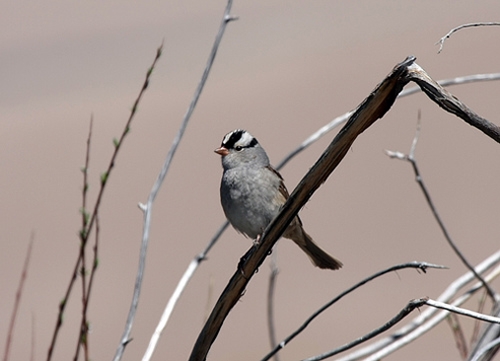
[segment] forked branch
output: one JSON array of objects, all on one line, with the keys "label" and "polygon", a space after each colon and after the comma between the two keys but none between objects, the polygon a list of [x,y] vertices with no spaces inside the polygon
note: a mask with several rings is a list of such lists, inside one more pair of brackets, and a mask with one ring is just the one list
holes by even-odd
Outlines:
[{"label": "forked branch", "polygon": [[262,235],[259,247],[250,249],[244,257],[241,266],[241,270],[237,270],[224,290],[199,336],[195,344],[190,357],[191,361],[205,360],[211,346],[218,334],[226,317],[243,293],[247,284],[291,221],[312,195],[340,163],[357,137],[390,109],[398,95],[409,81],[415,81],[429,97],[444,109],[458,116],[496,141],[500,143],[500,128],[477,115],[428,76],[422,68],[416,64],[414,57],[409,57],[394,68],[391,72],[358,107],[316,163],[309,171],[292,193],[279,214],[271,223]]},{"label": "forked branch", "polygon": [[459,26],[454,28],[451,30],[436,43],[440,46],[438,53],[442,51],[444,46],[444,42],[454,33],[462,29],[466,28],[484,26],[500,26],[500,22],[474,22],[476,23],[471,23],[463,24]]}]

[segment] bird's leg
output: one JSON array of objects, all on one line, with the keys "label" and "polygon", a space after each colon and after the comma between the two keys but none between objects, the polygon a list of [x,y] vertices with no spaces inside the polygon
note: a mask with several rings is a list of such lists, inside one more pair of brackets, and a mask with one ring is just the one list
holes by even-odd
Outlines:
[{"label": "bird's leg", "polygon": [[246,262],[251,255],[255,252],[256,248],[257,247],[253,246],[240,258],[237,268],[240,272],[243,277],[247,278],[244,271],[243,267]]},{"label": "bird's leg", "polygon": [[253,242],[253,246],[256,248],[260,245],[260,241],[261,235],[260,233]]},{"label": "bird's leg", "polygon": [[[256,236],[258,237],[253,241],[253,245],[255,248],[259,248],[257,247],[260,246],[261,234],[260,234]],[[272,248],[268,253],[268,255],[271,255],[272,253]]]},{"label": "bird's leg", "polygon": [[[253,242],[253,246],[241,257],[239,262],[238,265],[238,269],[242,275],[242,276],[246,278],[243,267],[246,262],[251,255],[256,251],[260,244],[261,235],[259,234],[255,240]],[[254,272],[258,272],[258,268],[257,270]]]},{"label": "bird's leg", "polygon": [[245,255],[241,257],[239,262],[237,268],[241,275],[245,278],[247,278],[244,271],[243,266],[246,260],[246,255]]}]

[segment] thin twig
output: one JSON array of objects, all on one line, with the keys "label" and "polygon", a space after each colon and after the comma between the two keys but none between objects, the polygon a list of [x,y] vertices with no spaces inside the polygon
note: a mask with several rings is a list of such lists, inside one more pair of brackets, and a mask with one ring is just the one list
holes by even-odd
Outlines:
[{"label": "thin twig", "polygon": [[455,340],[456,347],[459,353],[462,360],[466,360],[468,353],[467,344],[465,338],[464,331],[461,325],[457,315],[454,313],[450,313],[446,319],[449,325]]},{"label": "thin twig", "polygon": [[495,308],[499,301],[500,297],[491,287],[475,270],[469,263],[463,254],[462,254],[449,235],[443,223],[438,214],[436,209],[426,188],[418,168],[415,158],[415,150],[419,132],[418,128],[413,142],[411,150],[409,155],[405,155],[398,152],[389,152],[388,154],[393,157],[409,161],[412,165],[418,183],[426,199],[428,204],[444,235],[449,244],[467,268],[469,268],[475,276],[484,286],[488,295],[493,300],[493,308]]},{"label": "thin twig", "polygon": [[[380,340],[336,361],[352,361],[362,359],[366,361],[374,361],[382,359],[397,350],[412,342],[419,337],[423,335],[441,322],[448,316],[449,312],[439,310],[434,308],[427,308],[417,317],[397,331],[387,337]],[[465,274],[453,282],[438,298],[442,302],[447,302],[453,298],[460,289],[475,278],[474,274],[470,271]],[[484,273],[493,266],[497,265],[485,278],[487,281],[491,281],[500,275],[500,267],[498,264],[500,261],[500,250],[475,267],[478,273]],[[482,283],[478,282],[462,295],[453,301],[453,305],[458,306],[464,303],[483,287]],[[366,358],[367,354],[371,356]]]},{"label": "thin twig", "polygon": [[[113,139],[114,151],[107,169],[101,176],[100,183],[100,187],[94,208],[91,215],[84,215],[88,218],[87,227],[80,230],[80,234],[81,242],[80,247],[85,248],[89,236],[96,220],[97,215],[103,196],[104,190],[112,170],[114,167],[120,147],[121,147],[126,136],[129,133],[131,124],[143,95],[148,87],[151,75],[161,55],[163,45],[157,49],[155,58],[151,66],[147,72],[146,77],[138,96],[135,101],[129,117],[119,140]],[[59,332],[62,325],[63,317],[64,312],[78,274],[78,270],[82,261],[80,250],[79,254],[72,272],[70,281],[63,299],[59,302],[59,310],[56,323],[47,355],[47,361],[51,360]]]},{"label": "thin twig", "polygon": [[460,118],[467,123],[498,143],[500,143],[500,127],[477,114],[465,104],[456,97],[441,86],[426,73],[418,64],[414,62],[408,66],[406,74],[408,80],[416,83],[429,98],[444,110]]},{"label": "thin twig", "polygon": [[160,320],[151,338],[147,349],[142,359],[143,361],[150,360],[153,354],[162,332],[166,326],[175,306],[177,303],[188,282],[189,282],[202,261],[206,259],[206,255],[213,246],[217,240],[224,231],[228,227],[229,223],[225,222],[217,232],[204,250],[191,261],[187,269],[181,278],[168,302]]},{"label": "thin twig", "polygon": [[[484,325],[483,329],[469,355],[469,359],[478,354],[482,354],[480,361],[489,361],[493,359],[495,355],[499,350],[500,346],[491,343],[493,341],[500,338],[500,324],[488,324]],[[491,314],[497,317],[500,317],[500,303],[497,303]]]},{"label": "thin twig", "polygon": [[[277,278],[279,271],[277,264],[277,252],[276,245],[271,258],[270,267],[270,272],[268,285],[267,308],[267,313],[268,327],[270,346],[271,348],[275,348],[278,344],[276,335],[274,313],[274,295],[276,286]],[[280,359],[278,354],[274,354],[274,361],[279,361]]]},{"label": "thin twig", "polygon": [[35,361],[36,347],[36,341],[35,322],[35,318],[34,313],[32,313],[31,318],[31,336],[30,355],[30,361]]},{"label": "thin twig", "polygon": [[34,235],[35,234],[31,233],[31,237],[22,270],[21,276],[15,298],[14,307],[12,311],[11,317],[7,334],[7,338],[4,353],[3,361],[7,361],[9,357],[10,347],[13,339],[15,322],[20,304],[25,282],[27,277],[28,268],[30,261],[31,254],[33,246],[34,239]]},{"label": "thin twig", "polygon": [[411,311],[424,305],[428,305],[439,309],[443,309],[452,312],[479,319],[485,321],[495,323],[500,323],[500,318],[482,314],[472,311],[457,307],[441,302],[430,299],[427,296],[416,300],[412,300],[397,316],[381,327],[347,344],[323,354],[303,360],[306,361],[315,361],[322,360],[344,351],[370,339],[388,329],[408,315]]},{"label": "thin twig", "polygon": [[376,273],[368,277],[354,285],[327,303],[314,313],[295,331],[279,343],[273,350],[263,357],[261,361],[268,361],[272,356],[283,348],[300,333],[307,328],[307,327],[313,320],[330,307],[345,296],[367,283],[379,277],[388,273],[407,268],[421,269],[425,273],[428,268],[439,269],[443,269],[447,268],[444,266],[432,264],[425,262],[412,262],[396,265]]},{"label": "thin twig", "polygon": [[[98,265],[98,256],[99,234],[100,230],[99,221],[99,216],[97,215],[95,219],[95,241],[93,249],[93,258],[91,271],[87,287],[87,291],[86,296],[83,302],[83,306],[82,313],[84,316],[81,321],[80,328],[80,341],[79,345],[83,345],[85,360],[88,361],[89,359],[88,343],[89,329],[89,322],[86,316],[88,309],[92,287],[95,275]],[[78,358],[78,353],[79,347],[77,350],[74,360],[76,361]]]},{"label": "thin twig", "polygon": [[82,240],[85,236],[85,231],[87,227],[89,220],[89,215],[86,208],[87,202],[87,198],[89,186],[88,179],[88,171],[90,160],[90,152],[92,135],[93,123],[93,115],[91,115],[88,134],[86,145],[86,149],[85,162],[84,166],[81,170],[83,174],[82,200],[82,207],[80,211],[82,218],[82,226],[80,234]]},{"label": "thin twig", "polygon": [[[484,74],[476,74],[440,80],[437,81],[438,84],[443,87],[446,87],[454,85],[460,85],[485,81],[493,81],[500,80],[500,73],[486,73]],[[400,93],[398,97],[404,97],[423,91],[420,87],[416,86],[405,89]]]},{"label": "thin twig", "polygon": [[275,168],[279,170],[287,164],[291,159],[311,145],[329,132],[335,128],[345,123],[353,113],[355,111],[350,111],[337,117],[319,129],[303,141],[298,147],[293,150],[280,161]]},{"label": "thin twig", "polygon": [[[319,129],[302,142],[298,147],[293,150],[280,161],[276,167],[277,171],[278,170],[290,161],[295,156],[335,128],[346,122],[352,114],[352,111],[351,111],[337,117]],[[489,73],[485,74],[477,74],[446,79],[437,81],[438,84],[444,87],[455,85],[459,85],[484,81],[491,81],[500,80],[500,73]],[[421,87],[415,86],[403,90],[398,96],[399,99],[422,91]]]},{"label": "thin twig", "polygon": [[445,310],[466,316],[477,319],[483,321],[500,324],[500,317],[496,317],[480,313],[462,308],[438,301],[433,300],[429,299],[424,302],[428,305],[436,308]]},{"label": "thin twig", "polygon": [[89,361],[88,346],[88,338],[87,317],[86,306],[87,300],[86,259],[86,232],[89,219],[89,215],[86,209],[87,198],[89,185],[88,182],[88,172],[90,161],[90,152],[92,135],[93,121],[93,116],[92,114],[90,121],[89,129],[86,146],[85,166],[82,169],[83,176],[82,199],[82,206],[80,211],[82,218],[82,225],[80,233],[80,258],[81,262],[80,270],[82,289],[82,312],[80,324],[80,329],[77,341],[75,354],[72,360],[77,361],[79,355],[80,347],[83,347],[84,351],[84,359]]},{"label": "thin twig", "polygon": [[[192,100],[183,119],[162,167],[149,195],[147,203],[141,207],[144,211],[143,231],[139,261],[139,265],[137,273],[133,296],[123,335],[114,357],[114,361],[120,360],[123,354],[125,347],[130,341],[130,334],[134,320],[140,294],[145,266],[153,205],[155,199],[162,185],[181,140],[204,87],[213,64],[227,24],[237,18],[230,15],[230,11],[232,4],[232,0],[228,0],[220,26],[205,68]],[[156,342],[152,343],[152,339],[144,356],[143,360],[149,360],[155,348]]]},{"label": "thin twig", "polygon": [[[480,330],[481,323],[477,320],[474,325],[473,332],[472,330],[470,344],[475,344],[478,340],[478,338]],[[483,311],[485,306],[486,300],[488,297],[488,293],[486,289],[482,296],[479,298],[478,312],[482,312]]]},{"label": "thin twig", "polygon": [[450,246],[462,262],[470,271],[474,273],[478,280],[483,283],[484,287],[495,304],[499,298],[499,296],[481,276],[475,271],[474,267],[470,264],[451,237],[435,206],[429,193],[419,170],[415,155],[416,146],[420,132],[420,124],[417,124],[417,128],[415,136],[412,143],[411,149],[409,154],[405,155],[399,152],[386,151],[389,157],[407,161],[412,165],[415,175],[415,179],[424,195],[428,205],[444,236]]},{"label": "thin twig", "polygon": [[485,26],[500,26],[500,22],[474,22],[476,23],[472,23],[464,24],[454,28],[450,31],[437,42],[436,45],[440,45],[438,52],[439,54],[442,50],[444,45],[445,40],[449,38],[451,35],[459,30],[466,28],[472,27]]},{"label": "thin twig", "polygon": [[427,297],[416,299],[410,301],[398,314],[382,326],[359,338],[342,346],[330,351],[320,355],[305,359],[304,361],[317,361],[322,360],[354,347],[378,335],[387,330],[399,322],[414,310],[414,309],[422,307],[427,302]]},{"label": "thin twig", "polygon": [[496,347],[500,344],[500,338],[497,338],[492,341],[488,343],[478,351],[470,361],[479,361],[483,356],[485,354],[491,350],[492,349]]}]

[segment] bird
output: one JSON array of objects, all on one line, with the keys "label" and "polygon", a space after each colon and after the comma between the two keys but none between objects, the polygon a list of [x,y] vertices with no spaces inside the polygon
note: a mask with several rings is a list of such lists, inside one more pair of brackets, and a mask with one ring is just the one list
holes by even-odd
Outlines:
[{"label": "bird", "polygon": [[[221,158],[223,173],[220,186],[220,197],[223,210],[226,217],[235,230],[250,238],[258,241],[264,230],[279,212],[289,196],[283,179],[279,172],[271,166],[267,153],[257,140],[247,130],[237,129],[228,133],[224,136],[220,147],[214,150]],[[336,270],[341,268],[343,264],[320,248],[306,232],[303,227],[300,219],[297,215],[283,233],[283,237],[294,241],[309,257],[314,265],[322,269]]]}]

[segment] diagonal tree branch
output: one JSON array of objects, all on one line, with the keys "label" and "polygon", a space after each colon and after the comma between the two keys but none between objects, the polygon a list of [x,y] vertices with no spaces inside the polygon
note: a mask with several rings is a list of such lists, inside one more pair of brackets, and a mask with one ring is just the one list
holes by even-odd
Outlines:
[{"label": "diagonal tree branch", "polygon": [[302,207],[342,160],[357,136],[387,112],[394,102],[398,94],[408,82],[403,76],[408,65],[414,63],[415,57],[408,57],[405,61],[397,65],[393,70],[360,105],[317,162],[309,171],[292,193],[279,214],[266,229],[261,237],[259,248],[251,248],[243,258],[244,261],[231,279],[220,297],[199,336],[195,344],[190,357],[191,361],[205,360],[211,346],[218,334],[223,322],[242,294],[246,286],[259,266],[260,266],[288,225]]},{"label": "diagonal tree branch", "polygon": [[[229,225],[228,221],[225,221],[215,233],[204,250],[195,256],[188,266],[185,272],[178,283],[171,297],[168,302],[160,321],[152,337],[150,342],[156,343],[165,327],[172,312],[183,291],[198,268],[202,261],[206,260],[206,256]],[[345,123],[353,112],[351,111],[337,117],[323,126],[307,138],[297,147],[286,156],[275,166],[278,171],[285,166],[291,159],[332,130]],[[466,84],[475,82],[500,80],[500,73],[488,73],[486,74],[476,74],[440,80],[438,82],[442,87],[446,86]],[[398,96],[398,98],[404,97],[415,94],[422,90],[417,86],[404,89]]]},{"label": "diagonal tree branch", "polygon": [[436,82],[417,64],[413,63],[408,69],[407,75],[409,80],[415,82],[429,98],[439,105],[440,107],[462,119],[470,125],[478,129],[494,140],[500,143],[500,127],[481,117]]},{"label": "diagonal tree branch", "polygon": [[240,269],[236,271],[221,295],[204,327],[200,333],[191,353],[190,361],[205,360],[209,350],[229,312],[243,293],[244,289],[256,270],[262,263],[271,250],[274,244],[300,209],[339,164],[356,138],[365,130],[388,111],[403,88],[410,81],[415,81],[430,98],[448,111],[460,117],[498,142],[500,142],[500,130],[497,126],[478,116],[456,98],[452,96],[428,76],[415,62],[415,57],[409,57],[404,61],[397,65],[392,71],[360,105],[353,113],[344,127],[337,135],[313,167],[309,171],[292,193],[279,214],[271,223],[263,234],[258,248],[251,248],[243,258]]}]

